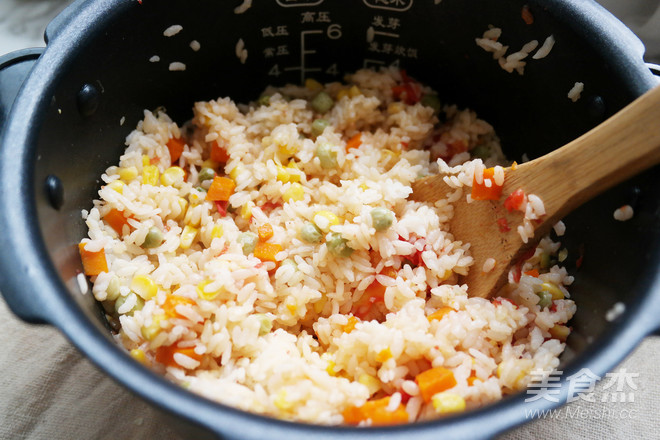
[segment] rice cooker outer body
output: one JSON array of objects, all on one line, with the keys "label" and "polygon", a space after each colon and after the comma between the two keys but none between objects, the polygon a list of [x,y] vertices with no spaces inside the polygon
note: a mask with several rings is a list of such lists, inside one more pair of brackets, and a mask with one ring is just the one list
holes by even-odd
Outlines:
[{"label": "rice cooker outer body", "polygon": [[[471,108],[494,126],[509,157],[518,161],[547,153],[592,128],[655,84],[655,79],[643,65],[641,44],[616,20],[591,2],[545,1],[418,1],[384,1],[274,0],[254,2],[155,0],[103,0],[75,3],[51,24],[46,34],[50,43],[20,92],[3,138],[3,210],[25,217],[25,226],[3,214],[2,221],[18,238],[2,240],[13,249],[2,256],[3,271],[15,263],[23,273],[24,295],[39,295],[49,312],[33,310],[27,318],[56,324],[87,356],[136,393],[209,433],[234,438],[331,438],[351,436],[402,438],[414,432],[418,438],[488,436],[525,421],[522,395],[510,397],[487,408],[443,421],[379,430],[332,429],[275,421],[214,404],[183,391],[135,363],[114,344],[100,308],[90,295],[81,295],[76,280],[81,268],[76,244],[87,232],[80,210],[91,208],[105,169],[118,161],[125,139],[147,110],[163,106],[179,124],[189,119],[193,102],[229,96],[239,103],[257,99],[266,85],[298,84],[311,77],[319,81],[342,81],[343,75],[364,67],[396,66],[437,90],[443,102]],[[565,219],[569,232],[561,240],[570,253],[565,265],[577,276],[571,291],[579,307],[561,367],[568,372],[587,366],[600,375],[615,365],[653,327],[643,309],[657,305],[660,182],[654,169],[608,192]],[[542,42],[552,34],[557,43],[545,59],[525,59],[524,75],[507,72],[475,42],[491,25],[503,29],[499,40],[515,52],[532,39]],[[637,215],[624,224],[611,219],[614,208],[631,203]],[[623,302],[628,310],[616,323],[606,322],[605,313],[617,302]],[[20,277],[8,273],[3,282],[2,291],[17,291]],[[581,98],[573,103],[566,95],[577,81],[585,84]],[[531,24],[521,18],[525,3],[534,18]],[[171,37],[163,34],[173,24],[183,28]],[[16,192],[4,185],[21,186]]]}]

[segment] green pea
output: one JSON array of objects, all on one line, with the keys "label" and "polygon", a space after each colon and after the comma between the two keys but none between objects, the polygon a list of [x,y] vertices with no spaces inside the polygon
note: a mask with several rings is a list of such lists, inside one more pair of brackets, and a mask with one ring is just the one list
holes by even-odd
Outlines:
[{"label": "green pea", "polygon": [[149,230],[145,237],[143,244],[141,246],[144,248],[153,248],[157,247],[161,245],[163,241],[163,235],[160,229],[154,226],[149,229]]},{"label": "green pea", "polygon": [[441,108],[441,103],[437,95],[435,94],[427,94],[422,97],[421,101],[420,101],[422,105],[433,108],[434,112],[436,113],[440,112]]},{"label": "green pea", "polygon": [[208,190],[201,186],[199,186],[195,188],[195,190],[202,193],[206,193],[207,191]]},{"label": "green pea", "polygon": [[295,269],[293,270],[297,270],[297,263],[291,258],[287,258],[280,263],[280,267],[287,265],[291,266]]},{"label": "green pea", "polygon": [[263,95],[258,99],[257,103],[261,106],[269,106],[270,104],[270,96],[268,95]]},{"label": "green pea", "polygon": [[347,245],[347,240],[342,237],[340,233],[335,232],[331,234],[330,238],[326,242],[329,252],[337,256],[342,257],[348,257],[355,251]]},{"label": "green pea", "polygon": [[540,292],[536,293],[539,297],[539,302],[537,303],[541,309],[548,307],[552,304],[552,295],[551,293],[544,290]]},{"label": "green pea", "polygon": [[119,297],[120,293],[120,284],[119,280],[117,276],[113,276],[110,281],[107,288],[106,287],[107,300],[110,301],[116,300]]},{"label": "green pea", "polygon": [[322,234],[318,227],[310,222],[306,222],[300,229],[300,235],[301,239],[307,242],[312,243],[319,243],[322,238]]},{"label": "green pea", "polygon": [[315,96],[311,102],[312,108],[319,113],[325,113],[331,109],[334,104],[333,99],[325,92],[321,91]]},{"label": "green pea", "polygon": [[491,150],[490,146],[486,144],[482,144],[475,147],[470,151],[472,156],[484,160],[490,157],[492,153]]},{"label": "green pea", "polygon": [[312,124],[311,128],[311,132],[314,137],[318,136],[324,132],[325,128],[329,126],[329,122],[325,119],[315,119]]},{"label": "green pea", "polygon": [[259,319],[260,325],[259,332],[259,336],[262,336],[268,333],[272,330],[273,325],[272,321],[267,315],[263,314],[256,314],[257,318]]},{"label": "green pea", "polygon": [[134,292],[130,292],[127,296],[119,296],[115,302],[115,311],[119,314],[119,310],[124,303],[131,297],[136,297],[136,302],[132,309],[125,313],[127,315],[132,315],[136,311],[141,310],[144,306],[144,300]]},{"label": "green pea", "polygon": [[254,252],[258,241],[258,236],[252,232],[244,232],[239,235],[238,239],[238,243],[242,246],[242,250],[244,255],[248,255]]},{"label": "green pea", "polygon": [[325,169],[330,169],[338,167],[337,156],[336,151],[333,151],[331,145],[323,143],[318,145],[315,152],[320,161],[321,167]]},{"label": "green pea", "polygon": [[211,168],[205,167],[200,170],[200,171],[198,175],[199,182],[202,182],[213,179],[215,176],[215,171]]},{"label": "green pea", "polygon": [[378,207],[371,210],[372,221],[374,228],[378,231],[383,231],[391,226],[395,217],[394,213],[386,208],[382,208]]}]

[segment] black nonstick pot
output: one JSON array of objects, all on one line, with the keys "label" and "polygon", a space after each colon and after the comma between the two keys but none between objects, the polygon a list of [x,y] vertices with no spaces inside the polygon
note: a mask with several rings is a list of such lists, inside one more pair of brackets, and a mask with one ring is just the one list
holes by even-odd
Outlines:
[{"label": "black nonstick pot", "polygon": [[[223,1],[219,0],[78,0],[48,26],[46,50],[23,50],[0,58],[0,264],[2,293],[13,311],[25,321],[55,325],[100,368],[135,393],[172,414],[195,438],[258,439],[331,439],[350,438],[415,439],[487,438],[526,421],[528,412],[558,405],[545,398],[525,403],[526,394],[514,395],[482,409],[438,421],[386,428],[324,427],[284,422],[239,411],[191,394],[139,365],[114,343],[100,308],[91,295],[81,293],[76,277],[82,270],[76,245],[86,232],[80,211],[90,207],[104,169],[118,160],[126,136],[142,117],[142,110],[164,106],[180,124],[190,118],[193,101],[228,96],[239,102],[255,99],[267,84],[299,83],[310,76],[320,81],[341,80],[343,74],[362,68],[398,65],[410,75],[438,89],[445,101],[472,108],[494,126],[510,159],[546,154],[596,125],[659,82],[643,63],[643,44],[620,22],[592,1],[545,0],[356,0],[352,1],[306,0]],[[568,268],[576,277],[571,293],[579,307],[562,361],[560,402],[569,398],[569,377],[585,369],[602,378],[642,339],[660,327],[660,180],[657,167],[602,195],[567,218],[568,234],[561,240],[569,250]],[[491,25],[503,28],[502,39],[515,51],[528,41],[554,35],[557,43],[547,58],[528,62],[524,75],[506,72],[474,42]],[[634,207],[635,217],[626,223],[613,221],[612,211],[625,203]],[[576,81],[585,83],[581,99],[574,103],[566,95]],[[606,319],[606,312],[621,302],[626,311],[611,322]],[[176,23],[184,29],[170,39],[162,33]],[[532,13],[533,23],[522,18],[523,5]],[[185,63],[185,70],[169,70],[172,62]],[[201,44],[198,52],[188,46],[193,39]]]}]

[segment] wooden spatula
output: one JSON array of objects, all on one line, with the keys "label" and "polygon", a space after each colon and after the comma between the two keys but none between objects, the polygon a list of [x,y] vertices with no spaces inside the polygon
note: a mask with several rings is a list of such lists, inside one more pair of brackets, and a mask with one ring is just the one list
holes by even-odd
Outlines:
[{"label": "wooden spatula", "polygon": [[[471,191],[469,187],[464,190],[465,194],[454,205],[454,215],[449,226],[456,240],[471,243],[470,251],[475,261],[468,274],[460,281],[468,284],[468,294],[473,297],[489,297],[506,283],[509,270],[532,247],[563,217],[582,204],[614,185],[660,162],[660,87],[656,87],[592,130],[564,146],[546,155],[511,169],[506,168],[501,198],[497,201],[481,200],[467,203],[466,196]],[[535,226],[534,236],[525,244],[516,228],[523,223],[523,213],[504,209],[504,200],[517,189],[521,189],[527,194],[535,194],[542,199],[546,213]],[[453,190],[444,182],[441,174],[414,181],[412,198],[419,201],[434,202]],[[496,263],[492,270],[484,272],[482,268],[488,258],[493,258]],[[501,218],[505,218],[510,231],[501,232]]]}]

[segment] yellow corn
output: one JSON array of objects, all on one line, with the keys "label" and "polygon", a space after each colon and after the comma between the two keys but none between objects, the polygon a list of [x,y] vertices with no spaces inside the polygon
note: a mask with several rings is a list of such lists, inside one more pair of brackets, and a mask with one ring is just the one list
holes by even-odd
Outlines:
[{"label": "yellow corn", "polygon": [[278,149],[281,154],[288,155],[292,155],[298,152],[299,148],[298,147],[295,143],[290,144],[288,143],[281,144],[283,143],[278,143]]},{"label": "yellow corn", "polygon": [[291,176],[287,170],[283,167],[281,165],[277,165],[277,180],[286,183],[290,181]]},{"label": "yellow corn", "polygon": [[183,229],[180,239],[180,249],[189,249],[193,242],[197,234],[198,229],[189,225],[185,225]]},{"label": "yellow corn", "polygon": [[323,85],[316,80],[311,78],[309,78],[305,80],[305,86],[308,90],[313,91],[319,91],[323,90]]},{"label": "yellow corn", "polygon": [[131,291],[135,292],[139,296],[145,300],[148,300],[154,297],[158,293],[158,288],[156,284],[152,279],[152,278],[146,275],[136,275],[132,280],[130,286]]},{"label": "yellow corn", "polygon": [[292,315],[296,315],[295,314],[298,308],[296,304],[287,304],[286,307]]},{"label": "yellow corn", "polygon": [[143,167],[142,176],[142,184],[155,185],[159,182],[159,171],[157,167],[153,165],[147,165]]},{"label": "yellow corn", "polygon": [[123,188],[126,184],[122,181],[120,180],[116,180],[106,185],[109,187],[108,188],[112,189],[121,194],[123,193]]},{"label": "yellow corn", "polygon": [[359,188],[363,190],[364,191],[368,190],[368,187],[366,183],[363,183],[359,185]]},{"label": "yellow corn", "polygon": [[254,202],[250,201],[249,201],[241,207],[240,212],[240,216],[245,220],[250,220],[252,216],[252,208],[256,206]]},{"label": "yellow corn", "polygon": [[182,168],[177,166],[173,166],[166,169],[163,173],[160,178],[161,184],[165,186],[175,186],[184,182],[185,172]]},{"label": "yellow corn", "polygon": [[224,229],[222,224],[215,224],[212,229],[211,234],[211,238],[213,239],[222,237],[224,233]]},{"label": "yellow corn", "polygon": [[214,291],[207,291],[206,286],[212,282],[211,280],[207,280],[199,284],[198,284],[196,289],[199,297],[204,300],[211,301],[218,297],[225,289],[221,287]]},{"label": "yellow corn", "polygon": [[182,215],[185,215],[188,205],[188,201],[184,198],[183,197],[179,197],[177,200],[177,202],[180,208],[180,212],[179,215],[176,216],[179,217]]},{"label": "yellow corn", "polygon": [[118,173],[121,180],[125,182],[129,182],[135,179],[138,175],[138,171],[136,167],[132,166],[131,167],[119,168]]},{"label": "yellow corn", "polygon": [[218,169],[219,163],[214,161],[210,159],[206,159],[202,164],[202,168],[210,168],[216,170]]},{"label": "yellow corn", "polygon": [[304,190],[301,184],[297,183],[292,183],[290,187],[284,191],[282,198],[285,202],[294,201],[299,201],[304,199]]},{"label": "yellow corn", "polygon": [[354,85],[350,87],[348,91],[349,96],[353,98],[361,95],[361,92],[359,88],[355,85]]},{"label": "yellow corn", "polygon": [[301,180],[301,172],[300,172],[296,162],[292,160],[291,160],[287,166],[287,169],[292,170],[296,170],[293,172],[289,172],[289,181],[292,182],[300,182]]},{"label": "yellow corn", "polygon": [[571,331],[569,327],[564,325],[558,324],[557,324],[550,328],[549,331],[550,335],[554,338],[559,340],[563,342],[566,341],[566,340],[569,335]]},{"label": "yellow corn", "polygon": [[321,299],[314,303],[313,304],[314,309],[317,314],[321,314],[321,313],[323,310],[327,301],[327,299],[324,295]]},{"label": "yellow corn", "polygon": [[141,333],[144,339],[148,341],[152,341],[160,332],[161,328],[160,324],[164,317],[164,314],[159,316],[154,316],[152,319],[152,323],[148,326],[141,328]]},{"label": "yellow corn", "polygon": [[358,377],[358,382],[365,386],[368,390],[370,395],[372,395],[379,391],[381,387],[380,380],[375,377],[365,373],[363,373]]},{"label": "yellow corn", "polygon": [[376,356],[376,361],[383,363],[393,357],[393,356],[389,347],[380,351]]},{"label": "yellow corn", "polygon": [[133,358],[144,365],[146,362],[146,356],[143,350],[138,348],[137,348],[130,350],[129,355]]},{"label": "yellow corn", "polygon": [[560,288],[555,284],[550,282],[545,282],[541,284],[541,289],[548,292],[552,295],[552,299],[555,300],[559,300],[564,299],[564,295]]},{"label": "yellow corn", "polygon": [[285,389],[280,389],[273,403],[279,409],[284,411],[289,410],[293,408],[293,403],[287,400],[287,394]]},{"label": "yellow corn", "polygon": [[388,105],[388,106],[387,110],[389,114],[396,114],[402,111],[403,110],[403,106],[404,105],[399,102],[393,102]]},{"label": "yellow corn", "polygon": [[460,412],[464,411],[466,407],[466,403],[463,397],[457,394],[446,392],[441,392],[436,394],[432,398],[432,403],[436,413],[441,414],[446,414]]},{"label": "yellow corn", "polygon": [[146,166],[150,165],[151,161],[148,155],[143,155],[142,158],[141,157],[143,167]]},{"label": "yellow corn", "polygon": [[342,98],[347,97],[349,96],[349,92],[347,89],[343,89],[339,91],[337,95],[337,101],[340,101]]},{"label": "yellow corn", "polygon": [[244,172],[245,170],[244,166],[238,165],[232,169],[229,174],[230,178],[235,181],[237,180],[238,176]]},{"label": "yellow corn", "polygon": [[323,210],[316,213],[313,218],[313,222],[322,232],[327,233],[330,231],[331,226],[338,225],[339,223],[339,218],[335,214],[327,210]]},{"label": "yellow corn", "polygon": [[337,372],[335,371],[336,363],[332,360],[328,360],[328,364],[326,368],[326,372],[331,376],[336,376]]}]

